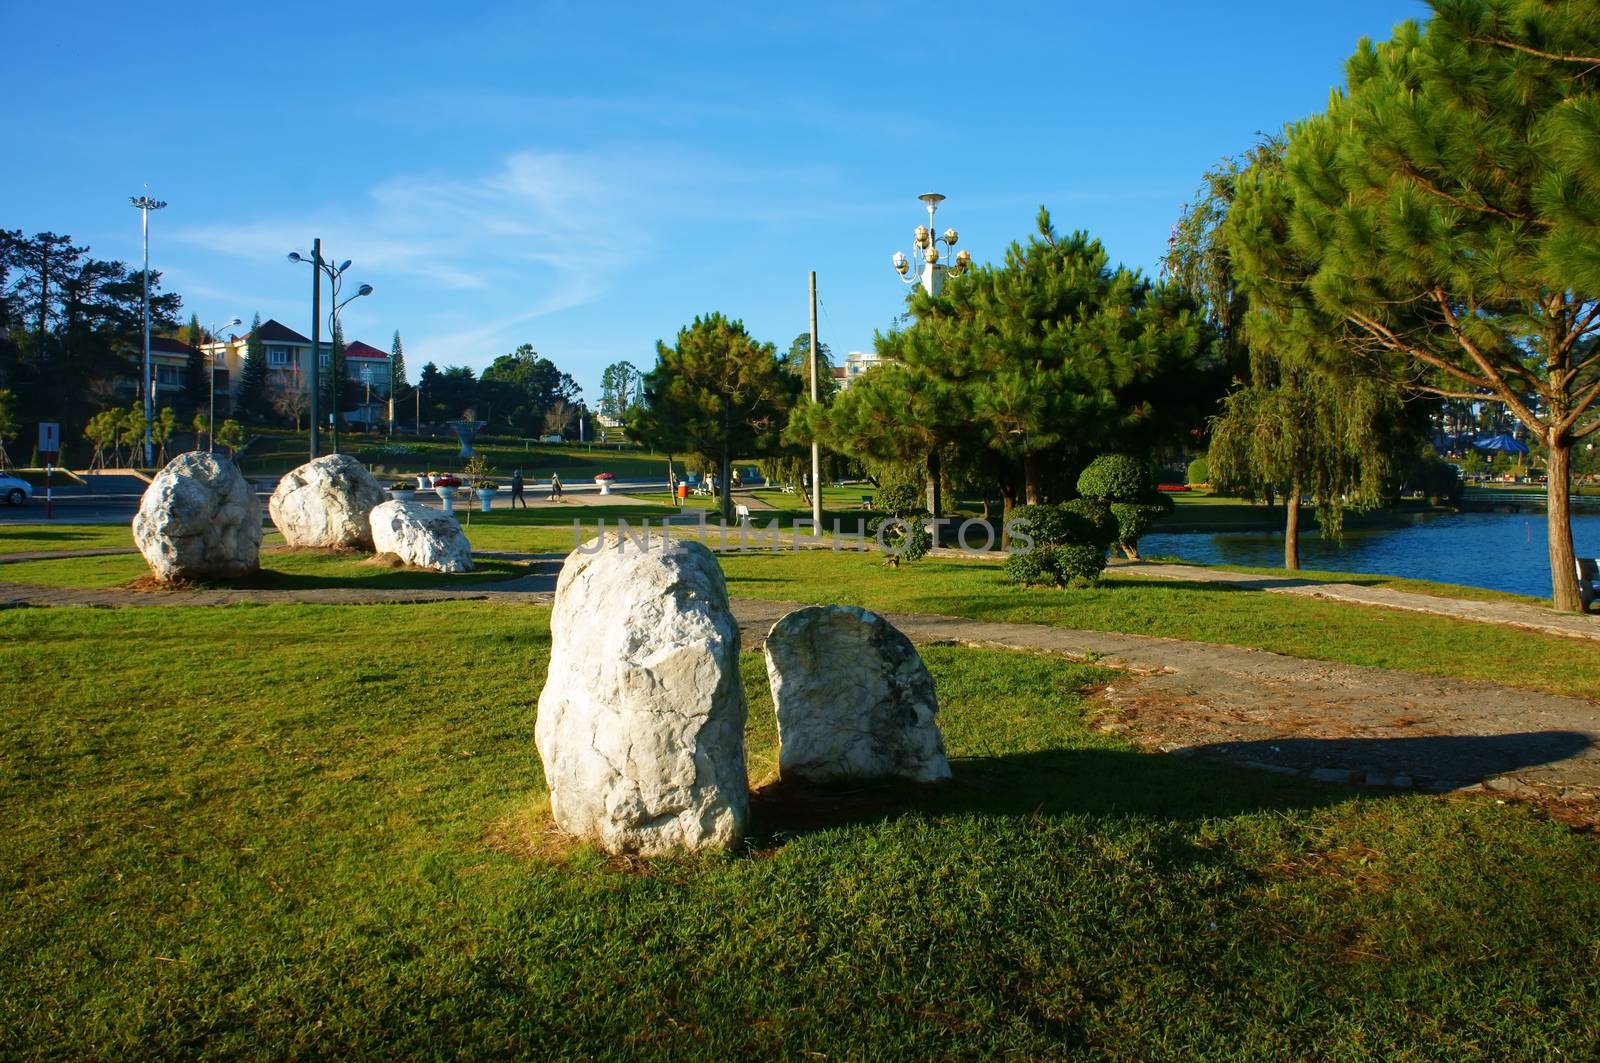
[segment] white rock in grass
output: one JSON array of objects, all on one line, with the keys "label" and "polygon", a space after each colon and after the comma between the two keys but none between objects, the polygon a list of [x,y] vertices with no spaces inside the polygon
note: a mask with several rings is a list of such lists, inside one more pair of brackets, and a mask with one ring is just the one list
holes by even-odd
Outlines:
[{"label": "white rock in grass", "polygon": [[270,500],[269,509],[273,522],[290,546],[352,549],[373,547],[369,514],[389,496],[360,461],[343,453],[317,458],[294,469],[281,478]]},{"label": "white rock in grass", "polygon": [[450,573],[470,572],[473,568],[470,546],[459,524],[452,515],[415,503],[388,501],[374,507],[369,515],[373,547],[377,553],[392,555],[410,565]]},{"label": "white rock in grass", "polygon": [[772,627],[764,647],[780,742],[779,765],[781,777],[824,781],[900,777],[926,783],[948,779],[951,775],[936,717],[937,703],[933,682],[917,652],[906,636],[877,614],[856,607],[830,606],[804,608],[787,614]]},{"label": "white rock in grass", "polygon": [[132,523],[133,539],[156,578],[165,581],[242,577],[258,570],[262,524],[260,503],[237,467],[225,456],[191,451],[175,458],[150,482]]},{"label": "white rock in grass", "polygon": [[552,644],[546,683],[539,699],[536,736],[556,825],[571,835],[593,839],[607,851],[657,854],[734,846],[745,835],[749,813],[744,741],[747,708],[739,671],[740,632],[729,607],[723,575],[713,553],[697,542],[654,539],[649,550],[608,535],[568,555],[560,575],[551,620]]}]

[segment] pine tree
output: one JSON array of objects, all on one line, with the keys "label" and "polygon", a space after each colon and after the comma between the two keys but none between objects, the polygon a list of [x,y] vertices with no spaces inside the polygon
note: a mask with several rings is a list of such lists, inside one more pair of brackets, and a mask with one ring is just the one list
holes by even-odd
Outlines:
[{"label": "pine tree", "polygon": [[195,313],[186,327],[184,339],[190,348],[185,369],[182,404],[184,411],[190,413],[206,405],[209,395],[206,378],[207,364],[206,355],[200,348],[207,338]]},{"label": "pine tree", "polygon": [[391,393],[397,396],[407,387],[407,377],[405,365],[403,347],[400,334],[397,329],[394,334],[391,349],[391,362],[390,366],[391,380]]},{"label": "pine tree", "polygon": [[236,408],[240,416],[248,420],[263,420],[268,414],[268,387],[266,358],[260,334],[260,317],[258,312],[254,317],[248,337],[235,400]]},{"label": "pine tree", "polygon": [[1313,267],[1309,291],[1320,310],[1338,317],[1354,340],[1346,348],[1363,363],[1428,395],[1503,404],[1544,446],[1548,465],[1548,549],[1555,608],[1581,609],[1575,569],[1569,499],[1572,445],[1600,431],[1600,102],[1595,71],[1600,29],[1592,4],[1554,4],[1533,0],[1440,0],[1425,28],[1404,22],[1387,43],[1362,42],[1347,65],[1347,88],[1334,94],[1328,111],[1292,128],[1286,159],[1287,214],[1259,227],[1262,255],[1250,270],[1263,299],[1278,301],[1288,321],[1293,311],[1271,290],[1278,248],[1287,245]]},{"label": "pine tree", "polygon": [[722,515],[725,522],[734,519],[729,485],[734,457],[759,457],[778,449],[780,436],[799,393],[799,381],[778,362],[773,344],[753,341],[742,322],[711,312],[679,331],[675,345],[657,344],[658,365],[646,377],[646,408],[630,429],[642,441],[666,452],[690,451],[719,462],[722,488]]},{"label": "pine tree", "polygon": [[345,377],[345,363],[342,324],[336,323],[330,342],[330,353],[329,362],[319,381],[319,407],[322,411],[335,415],[337,428],[344,429],[344,408],[351,401],[354,392]]}]

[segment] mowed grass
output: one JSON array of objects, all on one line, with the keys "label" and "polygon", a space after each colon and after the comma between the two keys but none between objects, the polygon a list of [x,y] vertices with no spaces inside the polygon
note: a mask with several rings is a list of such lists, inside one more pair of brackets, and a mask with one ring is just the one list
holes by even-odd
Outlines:
[{"label": "mowed grass", "polygon": [[[453,603],[410,607],[241,607],[163,611],[18,610],[0,615],[6,743],[0,747],[1,875],[8,915],[0,925],[0,1026],[8,1058],[326,1057],[729,1058],[1489,1059],[1586,1057],[1600,1036],[1600,846],[1519,806],[1419,796],[1367,796],[1133,750],[1089,727],[1102,670],[1000,651],[928,648],[956,779],[934,790],[873,785],[797,798],[767,789],[757,795],[752,846],[734,855],[619,862],[551,838],[532,729],[549,646],[546,609]],[[760,656],[745,655],[752,777],[770,773],[776,746]]]},{"label": "mowed grass", "polygon": [[731,594],[799,602],[853,604],[880,611],[923,612],[995,621],[1040,624],[1243,646],[1308,658],[1481,680],[1594,699],[1600,695],[1600,644],[1505,626],[1230,587],[1214,583],[1108,575],[1095,588],[1018,588],[1005,582],[1002,568],[994,562],[929,558],[892,570],[874,554],[813,550],[787,553],[729,552],[720,556]]},{"label": "mowed grass", "polygon": [[[366,553],[277,547],[264,547],[260,555],[260,570],[252,576],[235,580],[217,580],[203,586],[295,590],[326,588],[421,589],[454,587],[519,578],[535,571],[526,562],[476,558],[473,572],[452,574],[379,563]],[[149,567],[140,555],[130,554],[15,562],[0,566],[0,581],[51,586],[96,589],[125,587],[149,576]]]}]

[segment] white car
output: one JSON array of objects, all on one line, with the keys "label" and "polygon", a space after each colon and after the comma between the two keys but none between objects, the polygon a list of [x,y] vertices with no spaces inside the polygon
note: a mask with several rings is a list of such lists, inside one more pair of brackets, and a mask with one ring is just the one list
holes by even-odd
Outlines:
[{"label": "white car", "polygon": [[17,506],[32,498],[33,494],[33,488],[28,482],[17,477],[5,474],[0,474],[0,496],[10,505]]}]

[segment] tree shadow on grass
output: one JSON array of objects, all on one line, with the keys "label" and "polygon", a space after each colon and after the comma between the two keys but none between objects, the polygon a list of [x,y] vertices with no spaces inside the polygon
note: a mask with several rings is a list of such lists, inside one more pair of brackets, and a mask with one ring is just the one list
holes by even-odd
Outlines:
[{"label": "tree shadow on grass", "polygon": [[1307,771],[1317,770],[1407,777],[1411,784],[1428,788],[1452,789],[1475,784],[1523,769],[1556,763],[1579,755],[1595,745],[1595,735],[1568,730],[1514,732],[1491,735],[1425,735],[1398,737],[1288,738],[1216,743],[1191,747],[1190,752],[1197,756]]},{"label": "tree shadow on grass", "polygon": [[1260,812],[1316,809],[1344,802],[1357,794],[1387,798],[1409,791],[1333,786],[1218,761],[1249,761],[1305,768],[1347,761],[1351,769],[1373,769],[1393,776],[1404,763],[1415,780],[1446,779],[1465,785],[1517,770],[1566,759],[1593,746],[1592,737],[1568,730],[1487,736],[1431,736],[1414,738],[1337,740],[1303,739],[1197,747],[1190,757],[1101,749],[1059,749],[952,760],[952,780],[932,786],[891,780],[826,784],[779,780],[756,788],[752,794],[751,845],[758,849],[778,845],[796,836],[846,825],[884,821],[908,814],[926,817],[973,814],[1018,817],[1088,815],[1185,824]]}]

